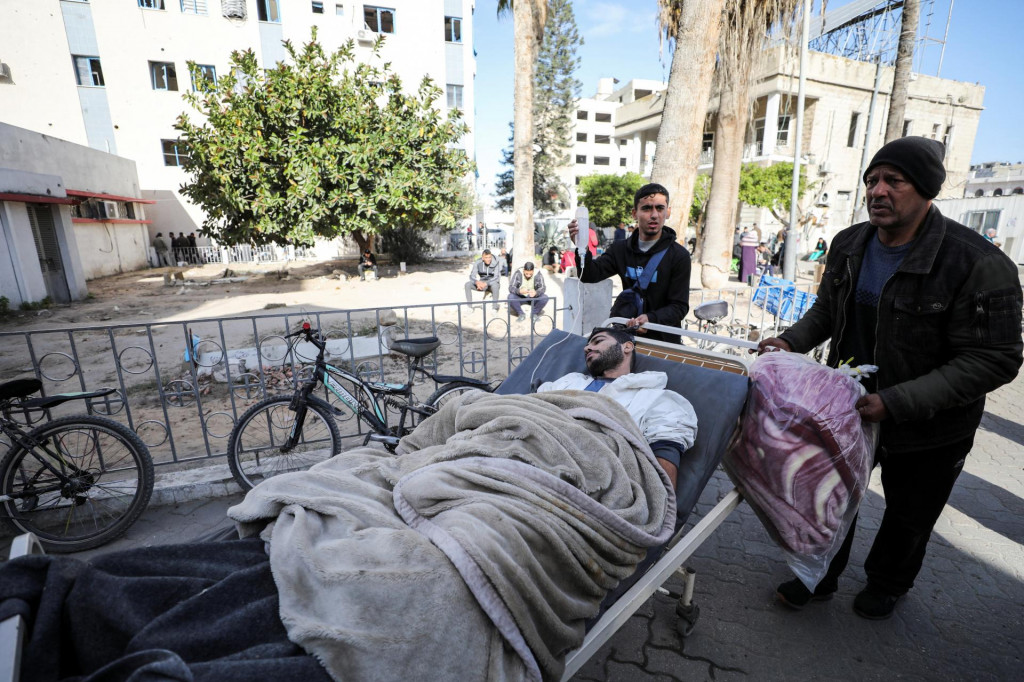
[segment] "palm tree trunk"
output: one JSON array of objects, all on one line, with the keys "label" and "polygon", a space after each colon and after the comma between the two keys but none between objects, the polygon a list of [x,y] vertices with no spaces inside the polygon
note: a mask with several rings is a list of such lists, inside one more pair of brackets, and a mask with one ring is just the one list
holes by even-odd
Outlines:
[{"label": "palm tree trunk", "polygon": [[887,143],[902,136],[906,105],[920,15],[920,0],[905,0],[902,13],[901,28],[895,67],[892,95],[890,101],[884,141]]},{"label": "palm tree trunk", "polygon": [[712,172],[711,189],[707,207],[707,219],[703,233],[703,246],[701,252],[701,284],[707,288],[724,288],[729,281],[740,174],[741,170],[746,126],[749,115],[749,79],[738,78],[721,92],[714,139],[714,164]]},{"label": "palm tree trunk", "polygon": [[514,221],[513,232],[514,256],[516,268],[534,257],[533,231],[533,143],[534,137],[533,114],[533,77],[538,47],[537,12],[536,2],[521,0],[513,4],[514,34],[514,133],[513,142],[514,164]]},{"label": "palm tree trunk", "polygon": [[687,226],[701,148],[701,141],[710,93],[725,0],[684,0],[675,29],[675,46],[651,179],[665,186],[670,191],[670,207],[679,242],[685,244],[687,237]]}]

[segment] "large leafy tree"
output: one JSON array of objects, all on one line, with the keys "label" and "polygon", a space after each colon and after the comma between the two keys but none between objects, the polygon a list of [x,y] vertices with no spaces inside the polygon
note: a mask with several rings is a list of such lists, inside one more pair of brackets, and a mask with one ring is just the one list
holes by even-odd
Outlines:
[{"label": "large leafy tree", "polygon": [[[175,124],[188,157],[183,168],[190,177],[181,191],[207,213],[202,232],[222,243],[310,243],[318,237],[352,236],[361,248],[387,229],[424,230],[437,226],[454,227],[460,215],[459,187],[472,165],[464,151],[454,146],[467,130],[456,110],[444,117],[434,104],[442,91],[425,77],[415,94],[404,93],[400,79],[386,66],[356,63],[352,41],[329,55],[316,39],[315,29],[311,41],[298,49],[285,40],[289,59],[264,72],[251,49],[231,54],[232,70],[216,83],[184,97],[205,119],[199,124],[183,113]],[[195,78],[199,76],[194,64],[189,63]]]},{"label": "large leafy tree", "polygon": [[725,0],[659,0],[659,14],[658,19],[660,34],[674,45],[662,119],[657,140],[657,147],[651,179],[665,186],[670,192],[670,204],[679,242],[685,242],[687,217],[690,209],[701,149],[702,136],[714,71],[715,60]]},{"label": "large leafy tree", "polygon": [[635,193],[645,182],[641,175],[630,172],[622,176],[603,174],[593,174],[583,177],[580,183],[578,200],[580,205],[585,205],[588,209],[591,221],[602,227],[617,226],[620,222],[629,223],[631,219],[631,209]]},{"label": "large leafy tree", "polygon": [[[557,169],[568,164],[571,146],[572,122],[582,83],[573,75],[581,62],[576,51],[581,42],[570,0],[549,0],[547,22],[535,66],[533,118],[534,129],[533,146],[533,210],[543,214],[553,214],[564,208],[568,201],[568,194]],[[499,174],[496,185],[497,207],[506,211],[514,208],[515,179],[513,147],[512,143],[503,153],[503,164],[508,168]]]},{"label": "large leafy tree", "polygon": [[514,53],[514,166],[515,176],[513,241],[515,245],[515,256],[518,263],[532,258],[534,250],[534,231],[532,203],[533,191],[533,69],[546,21],[547,0],[498,0],[497,11],[499,16],[511,10],[513,15]]}]

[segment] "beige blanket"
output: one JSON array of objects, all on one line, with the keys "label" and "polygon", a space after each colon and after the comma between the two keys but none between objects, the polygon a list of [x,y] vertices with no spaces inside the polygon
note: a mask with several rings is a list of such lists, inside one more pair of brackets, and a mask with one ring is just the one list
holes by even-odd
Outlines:
[{"label": "beige blanket", "polygon": [[317,657],[336,679],[558,679],[565,654],[582,643],[585,620],[594,616],[605,593],[633,571],[648,547],[665,543],[672,533],[675,511],[673,491],[635,423],[620,405],[598,394],[568,391],[526,396],[503,396],[473,392],[451,403],[402,441],[397,457],[372,448],[357,448],[305,471],[269,479],[228,512],[245,536],[263,530],[280,596],[282,617],[291,638]]}]

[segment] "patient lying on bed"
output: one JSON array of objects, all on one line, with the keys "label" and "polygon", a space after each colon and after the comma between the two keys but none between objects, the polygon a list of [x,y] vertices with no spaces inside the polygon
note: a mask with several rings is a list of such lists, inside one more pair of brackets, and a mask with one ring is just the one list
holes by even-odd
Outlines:
[{"label": "patient lying on bed", "polygon": [[[258,486],[230,511],[243,540],[141,549],[99,557],[90,566],[68,558],[30,557],[0,566],[0,606],[17,601],[32,621],[26,657],[27,678],[51,679],[90,674],[103,666],[114,666],[121,675],[148,665],[166,679],[274,680],[361,679],[558,679],[565,654],[582,643],[585,621],[595,616],[607,592],[633,573],[648,549],[666,543],[677,520],[674,490],[665,464],[659,465],[647,440],[687,445],[693,439],[693,414],[678,437],[669,434],[669,417],[654,419],[666,401],[682,410],[685,401],[666,391],[654,405],[645,399],[656,386],[632,385],[644,373],[617,377],[605,392],[549,391],[531,395],[466,394],[429,419],[400,443],[397,457],[374,448],[355,448],[305,471],[277,476]],[[605,343],[595,334],[588,359]],[[609,378],[607,368],[594,375]]]},{"label": "patient lying on bed", "polygon": [[639,426],[674,487],[677,481],[677,472],[683,453],[691,447],[696,439],[697,419],[691,404],[678,393],[666,389],[667,377],[665,373],[652,371],[632,373],[635,345],[631,334],[619,328],[597,328],[592,331],[584,350],[588,373],[572,373],[540,386],[538,392],[572,389],[599,392],[624,406]]}]

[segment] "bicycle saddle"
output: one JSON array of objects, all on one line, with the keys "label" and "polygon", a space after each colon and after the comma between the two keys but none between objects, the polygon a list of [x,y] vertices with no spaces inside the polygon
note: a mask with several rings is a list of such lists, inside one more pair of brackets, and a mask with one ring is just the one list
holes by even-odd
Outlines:
[{"label": "bicycle saddle", "polygon": [[42,382],[34,378],[29,379],[17,379],[0,384],[0,400],[6,400],[23,397],[38,392],[42,386]]},{"label": "bicycle saddle", "polygon": [[723,300],[717,300],[704,303],[694,308],[693,311],[694,315],[698,320],[716,322],[728,316],[728,303]]},{"label": "bicycle saddle", "polygon": [[442,344],[437,337],[425,337],[423,338],[411,339],[391,340],[388,345],[389,349],[394,352],[400,353],[415,358],[424,357],[432,352]]}]

